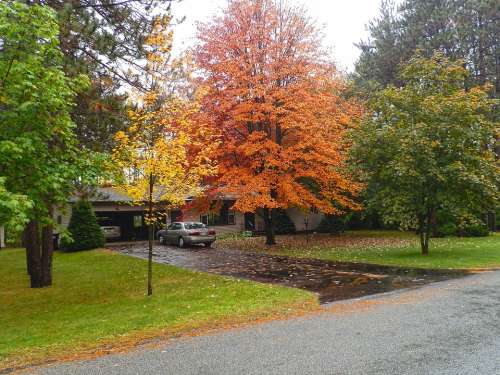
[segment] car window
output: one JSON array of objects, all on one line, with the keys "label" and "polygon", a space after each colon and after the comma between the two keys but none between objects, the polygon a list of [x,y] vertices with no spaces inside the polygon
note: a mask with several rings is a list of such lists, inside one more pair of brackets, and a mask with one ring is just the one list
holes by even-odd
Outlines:
[{"label": "car window", "polygon": [[173,230],[178,230],[182,229],[182,224],[180,223],[173,223],[166,229]]},{"label": "car window", "polygon": [[202,223],[196,222],[192,223],[185,223],[185,228],[188,229],[199,229],[206,228],[206,225]]}]

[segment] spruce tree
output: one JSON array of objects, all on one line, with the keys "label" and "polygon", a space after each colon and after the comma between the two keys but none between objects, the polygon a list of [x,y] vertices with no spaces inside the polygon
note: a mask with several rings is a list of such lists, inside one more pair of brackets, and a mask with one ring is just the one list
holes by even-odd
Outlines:
[{"label": "spruce tree", "polygon": [[68,240],[63,240],[62,249],[66,251],[76,251],[94,249],[104,246],[105,242],[104,234],[97,222],[96,216],[90,204],[87,200],[80,200],[74,205],[68,229],[71,235],[73,242],[69,242]]},{"label": "spruce tree", "polygon": [[273,211],[273,222],[276,235],[277,234],[295,234],[296,230],[295,226],[292,220],[290,219],[285,210],[279,209]]}]

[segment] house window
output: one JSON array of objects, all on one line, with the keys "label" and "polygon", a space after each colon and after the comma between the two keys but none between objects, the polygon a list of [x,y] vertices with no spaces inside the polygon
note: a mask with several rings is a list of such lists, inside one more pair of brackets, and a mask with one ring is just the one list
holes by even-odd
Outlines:
[{"label": "house window", "polygon": [[135,215],[133,218],[133,224],[134,228],[138,228],[142,227],[142,215]]},{"label": "house window", "polygon": [[235,225],[236,219],[235,217],[236,215],[234,210],[229,209],[229,203],[225,201],[221,209],[217,212],[211,212],[204,214],[200,215],[200,221],[205,224],[211,226]]},{"label": "house window", "polygon": [[62,224],[62,215],[58,215],[57,218],[57,224],[60,225]]},{"label": "house window", "polygon": [[227,224],[230,225],[235,225],[235,211],[229,209],[227,219]]}]

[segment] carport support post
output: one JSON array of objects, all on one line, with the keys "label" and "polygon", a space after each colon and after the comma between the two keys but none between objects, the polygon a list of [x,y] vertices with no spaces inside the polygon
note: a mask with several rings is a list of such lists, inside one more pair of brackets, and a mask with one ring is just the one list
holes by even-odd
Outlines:
[{"label": "carport support post", "polygon": [[152,173],[150,173],[149,180],[149,188],[148,211],[148,244],[149,248],[148,255],[148,291],[147,295],[150,296],[152,295],[152,269],[153,247],[153,184],[154,182]]}]

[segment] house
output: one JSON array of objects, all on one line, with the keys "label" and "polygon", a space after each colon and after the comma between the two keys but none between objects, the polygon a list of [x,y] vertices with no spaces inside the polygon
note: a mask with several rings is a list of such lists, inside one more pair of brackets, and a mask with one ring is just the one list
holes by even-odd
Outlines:
[{"label": "house", "polygon": [[[103,227],[119,227],[119,240],[127,241],[147,239],[147,229],[144,218],[148,208],[144,205],[132,205],[132,199],[111,187],[101,187],[90,199],[99,223]],[[217,203],[216,208],[207,212],[203,212],[189,204],[190,200],[186,199],[186,206],[177,210],[165,211],[165,224],[177,221],[199,221],[215,228],[218,233],[235,233],[245,231],[264,232],[264,223],[261,217],[253,213],[243,213],[230,209],[235,201],[234,197],[224,197]],[[314,230],[319,224],[324,215],[316,211],[306,214],[298,208],[289,208],[286,213],[294,223],[297,231],[305,231],[307,222],[307,229]],[[66,228],[71,216],[71,204],[75,202],[77,198],[71,198],[69,206],[56,212],[56,222]]]}]

